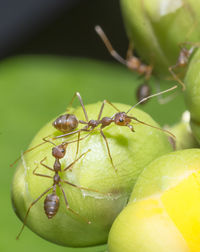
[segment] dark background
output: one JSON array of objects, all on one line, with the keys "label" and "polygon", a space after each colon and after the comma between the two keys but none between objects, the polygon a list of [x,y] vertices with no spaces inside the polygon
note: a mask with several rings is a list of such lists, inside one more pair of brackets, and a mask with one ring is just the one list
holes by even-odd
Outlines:
[{"label": "dark background", "polygon": [[123,25],[120,9],[119,1],[113,0],[108,1],[106,0],[37,0],[10,0],[4,1],[0,0],[0,6],[0,59],[10,56],[21,54],[44,54],[85,57],[112,60],[110,56],[94,30],[94,25],[100,24],[108,35],[117,51],[122,54],[125,55],[128,42],[126,36]]}]

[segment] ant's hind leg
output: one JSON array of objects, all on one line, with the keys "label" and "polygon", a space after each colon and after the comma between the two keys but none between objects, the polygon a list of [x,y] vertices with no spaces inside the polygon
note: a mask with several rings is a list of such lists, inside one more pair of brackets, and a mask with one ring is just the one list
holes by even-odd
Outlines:
[{"label": "ant's hind leg", "polygon": [[26,224],[27,218],[29,213],[31,209],[34,205],[35,204],[48,192],[54,187],[52,186],[49,188],[44,192],[35,200],[32,202],[28,209],[26,213],[22,227],[16,238],[16,239],[20,239],[19,238]]},{"label": "ant's hind leg", "polygon": [[86,218],[80,215],[69,207],[69,202],[68,204],[67,198],[63,189],[61,185],[59,183],[59,186],[63,194],[65,202],[65,204],[67,208],[67,210],[68,210],[74,214],[82,219],[89,224],[91,224],[91,221],[90,221]]}]

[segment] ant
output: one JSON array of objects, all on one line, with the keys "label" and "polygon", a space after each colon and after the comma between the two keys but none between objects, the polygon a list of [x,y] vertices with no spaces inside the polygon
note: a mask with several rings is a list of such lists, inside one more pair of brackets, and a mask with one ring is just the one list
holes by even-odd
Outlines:
[{"label": "ant", "polygon": [[72,168],[72,166],[90,151],[90,149],[84,153],[82,154],[71,163],[65,168],[61,171],[61,166],[60,159],[64,157],[66,152],[66,148],[69,144],[63,143],[57,146],[52,142],[51,143],[56,146],[52,148],[52,156],[56,159],[52,168],[48,166],[43,162],[46,160],[46,157],[40,161],[41,165],[49,170],[53,171],[56,174],[53,176],[46,175],[44,174],[36,173],[37,167],[34,169],[33,174],[37,176],[53,179],[53,185],[46,190],[35,200],[31,203],[26,213],[22,227],[16,239],[20,239],[19,238],[26,224],[27,218],[30,211],[33,206],[45,195],[52,189],[52,193],[47,195],[44,201],[44,210],[47,217],[49,219],[53,218],[56,214],[58,212],[60,201],[59,197],[56,192],[58,186],[61,190],[64,197],[65,202],[67,209],[68,210],[77,216],[81,217],[85,221],[89,224],[91,224],[91,221],[90,221],[84,217],[81,216],[76,212],[69,207],[69,203],[68,203],[66,195],[62,186],[61,183],[65,183],[72,186],[80,189],[81,190],[85,190],[99,193],[99,191],[79,186],[65,180],[61,179],[60,175],[58,174],[64,172]]},{"label": "ant", "polygon": [[145,82],[139,86],[138,90],[137,91],[137,97],[138,101],[142,100],[144,98],[149,96],[151,92],[150,86],[149,86],[148,82],[152,74],[153,66],[144,64],[139,58],[133,55],[133,43],[129,43],[129,47],[128,47],[126,59],[123,58],[116,52],[108,38],[100,26],[96,25],[98,26],[95,26],[95,30],[105,45],[112,57],[132,71],[136,72],[140,75],[144,75],[145,77]]},{"label": "ant", "polygon": [[[183,92],[185,89],[185,85],[181,79],[175,74],[174,69],[178,68],[179,67],[184,67],[188,64],[190,57],[194,51],[197,47],[200,47],[200,45],[199,43],[189,42],[184,42],[179,44],[180,49],[181,49],[179,54],[178,59],[175,65],[170,66],[169,69],[170,72],[176,81],[177,81],[181,84]],[[191,46],[188,50],[185,46],[187,45],[191,45]]]},{"label": "ant", "polygon": [[[134,131],[133,126],[129,124],[134,120],[140,123],[148,126],[154,128],[161,130],[169,134],[175,138],[175,136],[170,132],[166,130],[153,126],[141,121],[134,117],[131,117],[127,115],[133,108],[151,98],[173,90],[178,87],[174,85],[174,87],[158,93],[149,96],[144,98],[137,103],[133,106],[126,112],[122,112],[114,106],[110,101],[104,100],[102,104],[98,115],[97,120],[89,120],[82,98],[79,92],[75,93],[69,105],[71,106],[76,96],[78,97],[85,117],[85,121],[77,119],[75,115],[71,114],[65,114],[58,117],[51,125],[57,129],[65,134],[53,137],[54,140],[60,138],[74,134],[78,132],[78,139],[70,142],[64,142],[69,144],[70,143],[77,142],[77,148],[76,155],[77,157],[79,146],[79,141],[84,139],[90,135],[94,130],[97,126],[101,125],[100,129],[98,129],[104,140],[105,141],[109,157],[113,168],[116,172],[117,170],[114,165],[110,151],[107,139],[103,132],[103,128],[107,127],[113,122],[119,126],[126,126],[130,128],[133,133]],[[105,103],[111,105],[114,109],[119,112],[110,117],[105,117],[101,118]],[[45,139],[52,135],[50,135],[44,138],[43,137],[43,142],[27,150],[23,154],[28,152],[49,141]],[[80,133],[84,131],[90,133],[80,139]],[[81,129],[72,131],[78,127],[79,123],[86,126]],[[10,166],[13,166],[20,158],[19,158]]]},{"label": "ant", "polygon": [[[132,132],[135,132],[133,127],[130,123],[134,120],[138,123],[154,128],[165,132],[169,134],[174,138],[176,137],[170,132],[164,129],[158,128],[160,127],[153,126],[138,119],[136,117],[130,116],[128,114],[133,108],[151,98],[170,91],[178,87],[176,86],[175,86],[171,88],[144,98],[133,106],[126,112],[122,112],[113,104],[107,100],[103,101],[98,115],[97,120],[91,119],[93,120],[88,120],[88,116],[80,94],[77,91],[74,95],[70,104],[72,104],[73,100],[77,96],[80,101],[85,117],[85,121],[76,119],[75,117],[76,122],[86,125],[83,128],[61,135],[55,137],[52,139],[56,139],[68,136],[74,134],[78,133],[79,135],[79,140],[80,138],[80,133],[83,132],[90,132],[86,136],[81,139],[83,139],[90,135],[95,129],[96,127],[100,125],[98,129],[106,144],[107,149],[108,153],[112,166],[116,172],[117,170],[113,162],[110,150],[107,139],[103,132],[103,129],[108,126],[112,123],[114,123],[119,126],[125,126],[129,128]],[[118,112],[113,115],[114,116],[108,117],[102,117],[103,110],[106,103],[113,107]],[[56,119],[53,124],[55,126]],[[77,143],[77,147],[78,149],[78,145]]]}]

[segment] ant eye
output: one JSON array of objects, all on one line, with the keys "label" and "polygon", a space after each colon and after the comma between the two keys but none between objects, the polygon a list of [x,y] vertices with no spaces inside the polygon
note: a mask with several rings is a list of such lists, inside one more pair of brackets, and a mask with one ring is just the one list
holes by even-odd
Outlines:
[{"label": "ant eye", "polygon": [[125,121],[121,118],[118,120],[121,122]]},{"label": "ant eye", "polygon": [[64,153],[64,149],[62,149],[61,152]]}]

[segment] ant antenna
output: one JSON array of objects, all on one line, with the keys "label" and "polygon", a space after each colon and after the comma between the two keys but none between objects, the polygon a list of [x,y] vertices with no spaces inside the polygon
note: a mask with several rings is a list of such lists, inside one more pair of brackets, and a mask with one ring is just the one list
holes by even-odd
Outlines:
[{"label": "ant antenna", "polygon": [[176,85],[174,86],[173,87],[168,89],[155,94],[149,96],[144,98],[130,108],[126,113],[127,114],[134,108],[138,105],[149,99],[153,97],[158,96],[162,94],[166,93],[175,89],[179,86]]}]

